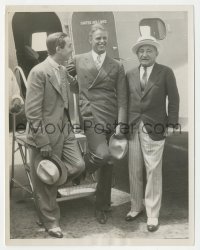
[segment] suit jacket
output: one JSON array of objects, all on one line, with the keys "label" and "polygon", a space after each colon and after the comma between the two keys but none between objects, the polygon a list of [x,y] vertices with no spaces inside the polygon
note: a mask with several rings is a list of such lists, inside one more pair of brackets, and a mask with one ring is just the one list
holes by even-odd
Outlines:
[{"label": "suit jacket", "polygon": [[127,87],[126,85],[124,69],[121,63],[111,58],[107,54],[99,72],[95,65],[91,52],[89,52],[84,54],[76,55],[72,64],[68,68],[72,75],[77,75],[77,78],[79,86],[79,103],[81,115],[83,120],[92,118],[96,124],[99,123],[103,125],[105,129],[107,126],[112,125],[116,122],[120,122],[127,123]]},{"label": "suit jacket", "polygon": [[[128,113],[129,124],[131,128],[130,131],[132,134],[138,128],[140,121],[143,121],[146,129],[150,137],[154,140],[160,140],[164,139],[164,134],[165,130],[168,125],[174,126],[178,123],[179,103],[179,96],[175,78],[173,71],[168,67],[155,63],[147,84],[145,89],[143,93],[141,92],[140,81],[140,74],[139,67],[132,69],[128,71],[126,77],[127,77],[129,98]],[[168,96],[168,103],[166,108],[166,99]]]},{"label": "suit jacket", "polygon": [[[68,110],[70,110],[69,103],[70,93],[69,84],[66,76],[66,84],[59,85],[58,81],[51,65],[47,59],[45,61],[39,64],[32,69],[28,77],[28,82],[26,98],[25,107],[25,111],[28,123],[27,124],[27,142],[32,145],[35,145],[39,148],[45,145],[49,144],[59,152],[61,152],[63,143],[64,137],[68,135],[69,125]],[[61,153],[57,153],[58,155]]]}]

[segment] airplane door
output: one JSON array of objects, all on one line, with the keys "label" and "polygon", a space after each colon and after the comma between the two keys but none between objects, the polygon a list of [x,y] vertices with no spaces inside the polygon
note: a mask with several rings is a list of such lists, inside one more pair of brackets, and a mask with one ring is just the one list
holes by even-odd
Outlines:
[{"label": "airplane door", "polygon": [[99,23],[103,24],[105,26],[109,33],[107,49],[108,54],[113,58],[119,59],[119,55],[118,48],[116,33],[114,16],[112,12],[74,12],[72,15],[71,25],[73,41],[74,46],[75,54],[85,53],[91,50],[91,46],[89,42],[89,31],[92,24]]}]

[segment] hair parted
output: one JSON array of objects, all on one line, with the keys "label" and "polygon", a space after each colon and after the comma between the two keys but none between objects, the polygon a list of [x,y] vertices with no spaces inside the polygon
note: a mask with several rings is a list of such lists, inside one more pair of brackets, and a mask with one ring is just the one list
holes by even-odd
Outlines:
[{"label": "hair parted", "polygon": [[64,48],[66,44],[66,43],[64,39],[64,38],[68,37],[68,34],[61,32],[55,32],[57,33],[53,33],[48,36],[46,42],[48,53],[50,55],[54,55],[56,52],[56,47]]}]

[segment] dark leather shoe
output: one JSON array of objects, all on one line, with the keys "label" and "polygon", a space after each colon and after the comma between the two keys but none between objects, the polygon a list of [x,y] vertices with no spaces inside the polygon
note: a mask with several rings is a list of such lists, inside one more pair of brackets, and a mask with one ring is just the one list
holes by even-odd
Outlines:
[{"label": "dark leather shoe", "polygon": [[54,231],[50,229],[47,231],[50,236],[58,238],[63,238],[63,234],[62,231],[58,230],[60,231]]},{"label": "dark leather shoe", "polygon": [[99,223],[101,224],[105,224],[107,221],[107,216],[105,212],[106,211],[100,210],[96,210],[95,213],[96,218]]},{"label": "dark leather shoe", "polygon": [[159,224],[155,225],[147,225],[147,228],[149,232],[154,232],[158,230],[159,226]]},{"label": "dark leather shoe", "polygon": [[125,221],[129,222],[133,221],[143,213],[143,210],[141,211],[135,216],[128,215],[125,217]]},{"label": "dark leather shoe", "polygon": [[86,177],[86,170],[84,170],[80,175],[72,180],[72,185],[75,186],[80,185],[81,181],[84,181]]}]

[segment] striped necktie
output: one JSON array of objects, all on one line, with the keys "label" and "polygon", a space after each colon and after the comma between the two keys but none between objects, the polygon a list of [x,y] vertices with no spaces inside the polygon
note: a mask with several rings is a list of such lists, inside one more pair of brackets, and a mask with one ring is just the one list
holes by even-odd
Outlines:
[{"label": "striped necktie", "polygon": [[147,67],[144,67],[144,72],[142,77],[140,81],[141,83],[141,91],[143,92],[146,86],[147,82]]},{"label": "striped necktie", "polygon": [[99,69],[100,71],[101,65],[101,55],[98,55],[96,60],[95,63],[98,71]]}]

